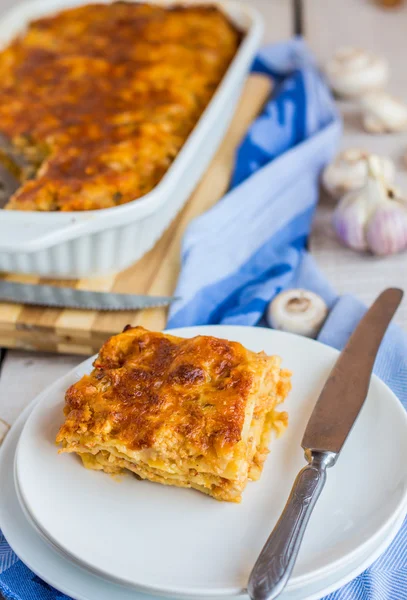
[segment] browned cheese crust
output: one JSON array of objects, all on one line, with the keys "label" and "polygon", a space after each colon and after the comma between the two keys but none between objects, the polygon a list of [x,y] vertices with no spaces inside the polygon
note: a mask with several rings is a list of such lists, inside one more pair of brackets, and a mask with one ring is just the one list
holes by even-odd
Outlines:
[{"label": "browned cheese crust", "polygon": [[[75,211],[113,207],[139,198],[154,188],[168,169],[211,98],[237,50],[241,36],[219,9],[210,6],[166,7],[151,4],[116,2],[111,4],[87,5],[32,22],[25,32],[0,53],[0,132],[11,144],[13,152],[0,147],[0,160],[20,178],[21,186],[9,201],[7,209],[45,211]],[[13,159],[19,155],[29,162],[29,169],[21,169],[21,161]]]},{"label": "browned cheese crust", "polygon": [[56,439],[64,451],[79,453],[88,467],[114,472],[130,469],[143,478],[170,484],[196,488],[220,499],[239,501],[248,479],[258,479],[267,454],[270,434],[273,429],[280,433],[287,425],[287,415],[274,409],[284,400],[290,389],[290,372],[281,369],[279,357],[253,353],[238,343],[207,336],[184,339],[135,327],[111,338],[103,346],[94,364],[94,370],[68,389],[66,394],[65,419]]}]

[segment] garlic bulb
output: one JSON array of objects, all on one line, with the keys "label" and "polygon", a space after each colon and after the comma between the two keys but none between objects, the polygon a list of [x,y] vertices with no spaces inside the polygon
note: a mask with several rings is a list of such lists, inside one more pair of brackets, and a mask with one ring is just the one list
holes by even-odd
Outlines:
[{"label": "garlic bulb", "polygon": [[[322,176],[322,182],[325,188],[331,196],[337,199],[341,198],[345,193],[362,187],[366,180],[367,174],[367,160],[370,154],[362,149],[354,148],[350,148],[338,154],[333,162],[324,169]],[[380,161],[384,176],[387,181],[392,182],[395,176],[395,167],[393,162],[389,159],[385,157],[377,157]]]},{"label": "garlic bulb", "polygon": [[334,213],[333,220],[333,226],[339,238],[346,246],[359,251],[370,251],[377,255],[384,255],[396,253],[407,248],[407,202],[401,198],[399,193],[395,188],[389,187],[383,175],[383,169],[378,156],[371,156],[368,160],[368,175],[365,185],[360,190],[352,191],[345,195],[339,203]]},{"label": "garlic bulb", "polygon": [[267,320],[270,326],[276,329],[298,334],[308,337],[316,337],[328,313],[328,309],[325,303],[321,297],[313,292],[301,289],[292,289],[280,293],[270,302],[267,312]]},{"label": "garlic bulb", "polygon": [[362,99],[362,119],[365,130],[371,133],[376,133],[397,132],[407,130],[407,104],[385,92],[376,92],[365,95]]},{"label": "garlic bulb", "polygon": [[332,59],[327,62],[325,70],[331,87],[335,93],[341,96],[350,97],[358,97],[368,92],[383,88],[387,82],[389,69],[386,60],[362,49],[351,47],[344,47],[338,49]]}]

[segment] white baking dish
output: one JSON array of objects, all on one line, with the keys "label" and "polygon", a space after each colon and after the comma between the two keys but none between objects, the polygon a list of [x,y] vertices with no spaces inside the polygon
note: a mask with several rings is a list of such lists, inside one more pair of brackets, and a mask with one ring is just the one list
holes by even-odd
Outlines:
[{"label": "white baking dish", "polygon": [[[224,134],[232,116],[244,82],[262,37],[263,25],[261,16],[247,3],[215,0],[214,4],[219,5],[245,34],[237,53],[213,98],[170,168],[159,184],[142,198],[118,207],[93,211],[60,213],[2,210],[0,214],[0,271],[66,278],[92,277],[119,271],[127,267],[138,259],[152,247],[184,204],[206,169]],[[22,31],[30,20],[74,5],[83,4],[85,0],[31,0],[13,9],[0,19],[0,45],[8,43],[13,36]]]}]

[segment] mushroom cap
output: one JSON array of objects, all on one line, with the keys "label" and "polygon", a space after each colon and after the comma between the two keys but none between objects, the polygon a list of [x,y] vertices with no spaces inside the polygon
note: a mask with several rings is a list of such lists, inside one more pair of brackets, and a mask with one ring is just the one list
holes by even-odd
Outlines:
[{"label": "mushroom cap", "polygon": [[267,320],[270,326],[275,329],[298,334],[309,337],[316,337],[328,313],[327,305],[321,297],[315,293],[308,290],[300,289],[292,289],[280,293],[270,302],[267,312]]},{"label": "mushroom cap", "polygon": [[349,97],[358,97],[370,91],[381,89],[386,85],[389,73],[389,69],[387,61],[383,58],[360,48],[352,47],[342,47],[337,50],[334,55],[326,64],[325,71],[332,89],[340,96]]}]

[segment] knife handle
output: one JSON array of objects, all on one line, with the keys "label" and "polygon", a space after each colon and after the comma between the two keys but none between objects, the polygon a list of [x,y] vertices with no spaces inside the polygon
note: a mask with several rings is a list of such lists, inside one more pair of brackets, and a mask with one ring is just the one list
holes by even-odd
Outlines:
[{"label": "knife handle", "polygon": [[272,600],[278,597],[285,587],[293,569],[308,522],[314,508],[315,504],[321,493],[326,480],[326,469],[335,463],[337,455],[330,452],[314,452],[306,451],[306,456],[309,462],[298,474],[283,512],[261,552],[250,575],[248,586],[249,597],[253,600]]}]

